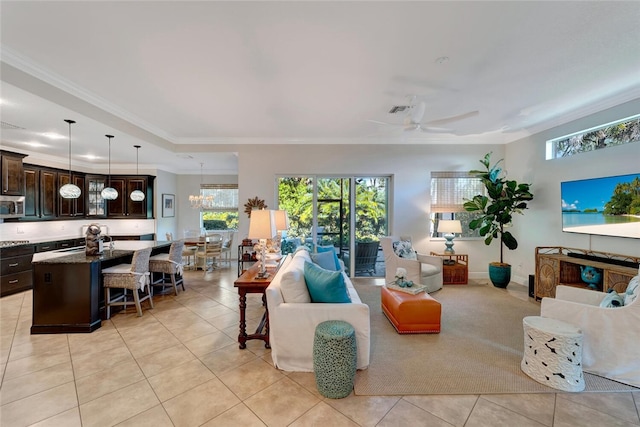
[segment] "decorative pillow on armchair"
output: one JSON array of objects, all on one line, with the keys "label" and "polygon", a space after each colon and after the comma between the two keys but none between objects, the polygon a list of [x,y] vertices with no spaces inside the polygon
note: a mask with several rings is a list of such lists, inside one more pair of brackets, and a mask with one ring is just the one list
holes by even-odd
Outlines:
[{"label": "decorative pillow on armchair", "polygon": [[400,241],[393,242],[393,247],[394,253],[398,256],[402,258],[408,259],[412,259],[414,260],[418,258],[414,250],[410,241],[404,241],[402,240]]},{"label": "decorative pillow on armchair", "polygon": [[628,305],[637,299],[640,292],[640,275],[633,277],[630,281],[627,287],[626,291],[624,295],[624,305]]},{"label": "decorative pillow on armchair", "polygon": [[615,308],[624,306],[624,300],[622,295],[620,295],[614,291],[607,293],[601,302],[599,307],[608,308]]}]

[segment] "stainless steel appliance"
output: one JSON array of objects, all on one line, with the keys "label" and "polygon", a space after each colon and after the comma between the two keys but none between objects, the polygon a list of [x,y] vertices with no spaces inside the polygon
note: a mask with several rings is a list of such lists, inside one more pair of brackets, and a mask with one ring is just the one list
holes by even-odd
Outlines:
[{"label": "stainless steel appliance", "polygon": [[25,216],[25,196],[10,196],[2,195],[0,198],[0,218],[19,218]]},{"label": "stainless steel appliance", "polygon": [[0,248],[17,246],[27,244],[30,242],[27,240],[12,240],[10,241],[0,241]]}]

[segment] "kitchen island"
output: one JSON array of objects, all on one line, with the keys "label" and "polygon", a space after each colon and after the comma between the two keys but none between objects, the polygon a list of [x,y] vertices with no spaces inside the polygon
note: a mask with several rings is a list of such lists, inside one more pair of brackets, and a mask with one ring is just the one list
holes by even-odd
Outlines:
[{"label": "kitchen island", "polygon": [[99,328],[104,314],[104,296],[102,274],[102,269],[124,263],[130,263],[135,250],[152,247],[152,255],[169,252],[171,241],[113,241],[113,250],[105,249],[102,255],[86,256],[84,246],[34,254],[33,261],[33,319],[31,329],[31,334],[66,333],[87,333]]}]

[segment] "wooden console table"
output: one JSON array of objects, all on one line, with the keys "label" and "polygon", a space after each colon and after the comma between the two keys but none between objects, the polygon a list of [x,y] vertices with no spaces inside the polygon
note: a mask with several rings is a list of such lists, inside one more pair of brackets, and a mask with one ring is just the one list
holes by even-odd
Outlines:
[{"label": "wooden console table", "polygon": [[581,280],[581,267],[590,266],[600,270],[602,275],[602,280],[598,289],[606,293],[610,288],[620,293],[624,292],[631,278],[638,274],[638,268],[631,266],[640,264],[640,257],[636,257],[612,253],[594,251],[556,246],[557,247],[537,247],[535,253],[535,298],[539,300],[544,297],[555,297],[555,290],[558,285],[563,285],[584,288],[588,288],[588,284]]},{"label": "wooden console table", "polygon": [[[260,270],[259,263],[256,263],[245,271],[235,280],[234,287],[238,287],[239,299],[240,319],[238,340],[240,349],[246,348],[246,341],[254,339],[259,339],[265,341],[265,348],[270,348],[269,337],[269,325],[268,310],[265,293],[266,289],[277,272],[278,267],[272,268],[267,267],[267,271],[271,274],[265,279],[256,278]],[[265,312],[254,334],[247,334],[246,329],[246,295],[250,293],[255,293],[262,294],[262,301]]]},{"label": "wooden console table", "polygon": [[451,254],[431,252],[429,255],[443,257],[443,284],[468,284],[468,254]]}]

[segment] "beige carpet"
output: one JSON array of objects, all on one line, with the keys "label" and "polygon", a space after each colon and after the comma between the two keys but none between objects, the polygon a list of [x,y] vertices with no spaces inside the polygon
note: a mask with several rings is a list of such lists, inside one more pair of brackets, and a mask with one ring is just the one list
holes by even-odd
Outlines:
[{"label": "beige carpet", "polygon": [[[369,369],[357,372],[354,390],[356,395],[476,394],[558,392],[533,380],[521,371],[520,364],[523,354],[523,336],[522,319],[526,316],[540,314],[539,304],[512,296],[505,290],[495,288],[491,285],[477,284],[447,286],[431,295],[442,304],[441,334],[398,335],[380,309],[380,288],[376,286],[355,284],[356,288],[363,302],[370,306],[371,320],[371,355]],[[585,373],[586,391],[629,391],[638,389],[613,381]]]}]

